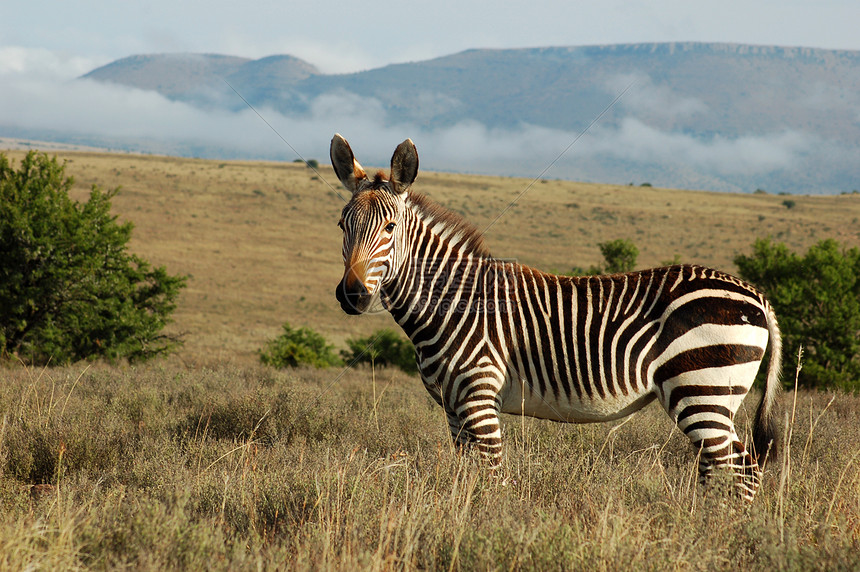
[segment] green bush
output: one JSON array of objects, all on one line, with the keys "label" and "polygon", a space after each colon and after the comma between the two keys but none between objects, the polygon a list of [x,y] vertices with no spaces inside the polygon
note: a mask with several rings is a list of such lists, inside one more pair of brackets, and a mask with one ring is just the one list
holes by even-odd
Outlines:
[{"label": "green bush", "polygon": [[371,363],[377,366],[395,366],[407,373],[418,373],[414,347],[410,341],[400,336],[394,331],[387,329],[383,329],[368,337],[353,338],[346,341],[350,351],[342,350],[341,355],[344,361],[350,364],[363,363]]},{"label": "green bush", "polygon": [[269,341],[260,353],[260,358],[263,363],[277,368],[296,367],[302,365],[310,365],[317,368],[321,368],[340,365],[340,361],[333,351],[333,346],[328,344],[322,335],[306,327],[295,329],[286,322],[283,326],[283,333],[277,337]]},{"label": "green bush", "polygon": [[811,247],[803,258],[792,252],[783,243],[772,243],[769,238],[755,241],[752,255],[739,255],[734,259],[743,278],[761,287],[767,294],[776,312],[782,330],[785,360],[784,383],[793,385],[795,364],[789,356],[796,355],[798,346],[804,346],[804,359],[799,381],[802,385],[819,388],[839,388],[856,391],[860,390],[860,248],[844,249],[834,240],[824,240]]},{"label": "green bush", "polygon": [[0,359],[15,355],[22,361],[31,364],[63,364],[82,359],[97,358],[143,360],[168,352],[179,343],[178,339],[161,333],[175,307],[175,300],[186,281],[185,277],[168,275],[163,267],[151,268],[148,262],[126,251],[132,228],[132,223],[119,224],[110,212],[112,198],[119,189],[104,192],[94,185],[86,202],[81,204],[68,197],[74,179],[65,176],[65,166],[44,154],[29,152],[22,161],[18,170],[14,170],[4,154],[0,154],[0,316]]},{"label": "green bush", "polygon": [[599,242],[598,246],[604,258],[605,263],[604,267],[596,266],[592,266],[587,270],[580,267],[575,267],[566,275],[579,276],[630,272],[635,269],[637,258],[639,253],[638,249],[632,241],[628,239],[616,239],[616,240],[600,243]]},{"label": "green bush", "polygon": [[637,258],[639,253],[638,249],[632,241],[628,239],[618,239],[611,241],[598,244],[606,263],[605,273],[621,273],[633,271],[635,267]]}]

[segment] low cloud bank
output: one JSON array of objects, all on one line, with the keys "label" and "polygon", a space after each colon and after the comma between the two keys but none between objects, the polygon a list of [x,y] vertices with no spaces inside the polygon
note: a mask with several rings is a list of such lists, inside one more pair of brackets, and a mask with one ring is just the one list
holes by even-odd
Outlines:
[{"label": "low cloud bank", "polygon": [[307,117],[288,117],[270,109],[204,110],[182,102],[168,100],[157,93],[77,78],[93,63],[40,50],[0,49],[0,135],[47,135],[58,141],[65,138],[140,152],[179,153],[206,157],[294,160],[298,156],[326,161],[330,136],[337,131],[349,139],[361,161],[369,165],[386,165],[396,144],[410,136],[418,147],[423,168],[531,177],[540,176],[622,183],[647,176],[653,184],[684,187],[695,186],[720,190],[753,190],[777,178],[791,182],[797,174],[823,163],[832,167],[842,160],[858,162],[856,150],[841,149],[813,135],[792,131],[728,138],[717,135],[705,137],[659,129],[637,116],[644,109],[671,109],[687,115],[702,111],[704,105],[693,98],[681,98],[651,84],[646,78],[634,78],[643,88],[618,107],[623,117],[612,125],[597,124],[586,134],[530,125],[498,130],[469,120],[444,128],[424,128],[406,123],[391,124],[380,101],[347,93],[325,94],[312,101]]}]

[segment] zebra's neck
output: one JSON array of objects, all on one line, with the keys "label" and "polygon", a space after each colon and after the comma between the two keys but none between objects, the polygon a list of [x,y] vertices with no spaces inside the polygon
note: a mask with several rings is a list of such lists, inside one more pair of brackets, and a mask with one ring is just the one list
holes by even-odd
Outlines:
[{"label": "zebra's neck", "polygon": [[406,203],[404,242],[397,245],[398,254],[403,256],[396,278],[385,286],[388,309],[413,342],[423,332],[430,330],[452,312],[466,312],[483,290],[480,285],[483,267],[491,260],[478,230],[457,215],[419,196]]}]

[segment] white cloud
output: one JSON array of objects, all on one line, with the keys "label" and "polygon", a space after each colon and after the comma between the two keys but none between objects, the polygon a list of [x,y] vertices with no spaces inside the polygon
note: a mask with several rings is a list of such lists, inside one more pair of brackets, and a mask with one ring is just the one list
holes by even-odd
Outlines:
[{"label": "white cloud", "polygon": [[69,79],[82,75],[100,64],[91,59],[68,55],[50,50],[37,48],[27,48],[16,46],[0,46],[0,78],[6,81],[15,77]]},{"label": "white cloud", "polygon": [[682,165],[699,169],[709,173],[731,175],[765,173],[778,169],[790,167],[799,157],[813,148],[817,138],[793,131],[787,131],[761,136],[744,136],[732,139],[718,136],[707,139],[698,139],[686,134],[662,131],[654,128],[637,119],[625,118],[618,129],[595,129],[594,134],[588,141],[586,153],[610,155],[623,159],[653,164]]},{"label": "white cloud", "polygon": [[630,86],[630,90],[618,101],[619,107],[640,118],[677,119],[685,119],[695,114],[707,112],[708,106],[698,98],[684,96],[673,91],[667,85],[658,85],[654,83],[651,77],[643,73],[618,74],[608,79],[606,83],[607,90],[612,96],[616,96]]}]

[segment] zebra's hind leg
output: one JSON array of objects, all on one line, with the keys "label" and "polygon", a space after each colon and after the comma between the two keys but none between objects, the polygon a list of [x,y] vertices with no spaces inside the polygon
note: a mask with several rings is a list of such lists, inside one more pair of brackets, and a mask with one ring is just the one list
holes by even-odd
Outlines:
[{"label": "zebra's hind leg", "polygon": [[699,478],[703,484],[715,469],[728,469],[734,476],[734,489],[741,498],[751,501],[754,497],[761,481],[761,471],[756,459],[747,449],[737,434],[734,423],[734,416],[753,382],[758,362],[750,361],[727,368],[713,367],[690,371],[684,371],[662,383],[663,403],[666,410],[700,453]]},{"label": "zebra's hind leg", "polygon": [[730,431],[721,431],[722,435],[714,436],[698,439],[691,432],[687,433],[694,445],[700,450],[699,467],[699,483],[705,485],[715,468],[724,468],[730,470],[734,476],[735,491],[743,498],[748,501],[752,501],[761,482],[762,473],[758,464],[739,438],[731,424]]}]

